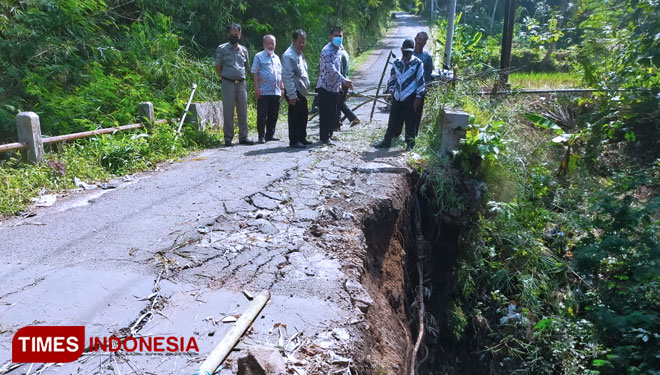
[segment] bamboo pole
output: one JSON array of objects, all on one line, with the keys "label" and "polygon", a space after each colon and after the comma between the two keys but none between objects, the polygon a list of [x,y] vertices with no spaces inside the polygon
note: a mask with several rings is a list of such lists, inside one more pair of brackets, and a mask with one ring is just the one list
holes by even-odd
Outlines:
[{"label": "bamboo pole", "polygon": [[[123,126],[108,128],[104,128],[91,131],[81,132],[64,135],[43,138],[42,144],[48,144],[69,141],[103,134],[112,133],[119,131],[137,129],[143,127],[143,124],[137,123],[138,124],[121,125]],[[4,152],[9,151],[23,149],[27,148],[27,144],[18,142],[5,144],[0,145],[0,152]],[[153,122],[157,124],[167,123],[169,121],[164,119]]]},{"label": "bamboo pole", "polygon": [[117,131],[126,130],[131,130],[140,128],[143,126],[140,122],[136,124],[132,124],[120,126],[118,127],[104,128],[91,131],[82,132],[64,135],[49,137],[43,139],[43,143],[45,144],[62,142],[84,138],[102,134],[113,133]]},{"label": "bamboo pole", "polygon": [[14,150],[25,149],[29,146],[25,143],[15,142],[16,143],[12,143],[4,144],[0,145],[0,152],[9,151]]},{"label": "bamboo pole", "polygon": [[[352,107],[352,111],[354,111],[358,109],[364,105],[372,102],[370,101],[372,100],[368,100],[368,101],[363,102],[359,104],[353,108]],[[341,121],[344,121],[346,118],[345,114],[341,119]]]},{"label": "bamboo pole", "polygon": [[[380,78],[379,83],[376,89],[376,98],[377,98],[380,92],[380,88],[382,84],[383,79],[388,68],[390,59],[392,55],[392,50],[388,55],[387,60]],[[374,99],[373,105],[371,111],[370,117],[370,121],[372,121],[376,105],[376,99]]]},{"label": "bamboo pole", "polygon": [[[82,132],[50,137],[44,138],[42,143],[46,144],[62,142],[84,138],[98,135],[117,132],[117,131],[130,130],[141,128],[144,126],[141,122],[136,124],[123,125],[118,127],[104,128],[91,131]],[[168,120],[162,119],[164,120],[158,120],[153,123],[157,124],[168,123]]]},{"label": "bamboo pole", "polygon": [[240,339],[247,330],[270,299],[270,291],[264,290],[256,296],[246,311],[241,316],[227,334],[223,338],[209,355],[206,360],[202,363],[198,372],[199,375],[212,375],[223,362]]}]

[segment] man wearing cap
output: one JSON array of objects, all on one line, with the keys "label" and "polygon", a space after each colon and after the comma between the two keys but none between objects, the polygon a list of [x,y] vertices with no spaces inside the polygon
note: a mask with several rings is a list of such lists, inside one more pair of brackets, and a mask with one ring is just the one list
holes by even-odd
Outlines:
[{"label": "man wearing cap", "polygon": [[387,130],[382,141],[373,146],[377,148],[389,148],[393,138],[398,137],[401,133],[405,121],[405,135],[407,146],[407,150],[411,150],[414,146],[415,130],[415,111],[419,107],[422,96],[425,92],[424,70],[422,61],[414,56],[413,57],[414,45],[413,40],[407,39],[402,43],[402,58],[394,60],[387,86],[389,91],[393,96],[393,100],[389,118]]},{"label": "man wearing cap", "polygon": [[[424,30],[416,34],[415,41],[415,45],[413,55],[422,61],[424,69],[424,77],[425,83],[429,83],[434,69],[433,59],[430,53],[424,49],[425,46],[428,40],[428,35]],[[419,135],[419,130],[422,116],[425,98],[425,94],[423,94],[421,98],[420,104],[416,111],[415,118],[415,136]]]},{"label": "man wearing cap", "polygon": [[220,45],[216,50],[215,65],[216,63],[216,71],[222,81],[221,86],[222,93],[225,146],[232,146],[232,142],[234,135],[234,124],[233,120],[235,107],[238,120],[239,132],[239,144],[252,145],[255,143],[248,138],[247,115],[247,107],[246,72],[250,70],[249,63],[249,58],[247,49],[238,43],[241,37],[241,25],[233,23],[227,27],[228,42]]}]

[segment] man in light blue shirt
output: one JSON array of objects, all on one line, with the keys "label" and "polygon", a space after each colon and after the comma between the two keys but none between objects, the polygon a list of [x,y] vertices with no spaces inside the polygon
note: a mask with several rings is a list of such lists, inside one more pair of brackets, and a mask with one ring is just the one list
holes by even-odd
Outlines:
[{"label": "man in light blue shirt", "polygon": [[276,38],[272,35],[264,35],[263,40],[264,50],[255,55],[251,70],[254,76],[255,94],[257,105],[257,121],[258,143],[262,143],[279,140],[274,135],[279,112],[280,98],[283,94],[282,67],[279,57],[275,54]]}]

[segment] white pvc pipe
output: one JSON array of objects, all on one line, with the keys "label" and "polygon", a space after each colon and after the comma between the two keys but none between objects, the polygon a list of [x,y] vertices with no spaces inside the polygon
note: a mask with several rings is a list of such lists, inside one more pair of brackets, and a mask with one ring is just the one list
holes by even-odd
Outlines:
[{"label": "white pvc pipe", "polygon": [[226,358],[262,310],[270,298],[270,291],[264,290],[255,297],[248,308],[240,317],[234,325],[213,350],[202,364],[198,372],[199,375],[209,375],[213,374]]}]

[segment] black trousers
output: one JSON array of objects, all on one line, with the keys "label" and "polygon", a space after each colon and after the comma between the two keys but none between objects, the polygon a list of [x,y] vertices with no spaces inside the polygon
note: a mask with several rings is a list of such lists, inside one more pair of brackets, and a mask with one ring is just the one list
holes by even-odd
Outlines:
[{"label": "black trousers", "polygon": [[308,109],[307,98],[297,92],[298,100],[295,105],[288,104],[288,117],[289,139],[290,146],[306,139],[307,133]]},{"label": "black trousers", "polygon": [[317,90],[319,101],[319,116],[320,140],[323,141],[327,140],[331,137],[333,132],[338,126],[340,102],[340,94],[330,92],[322,88],[317,88]]},{"label": "black trousers", "polygon": [[257,102],[257,129],[259,138],[264,138],[267,140],[271,140],[274,136],[279,113],[280,97],[279,95],[261,95]]},{"label": "black trousers", "polygon": [[413,142],[415,137],[415,118],[416,112],[413,105],[416,97],[415,93],[410,95],[402,101],[393,100],[389,117],[387,130],[383,139],[391,141],[394,138],[400,135],[405,122],[405,134],[406,142]]},{"label": "black trousers", "polygon": [[[348,106],[346,103],[346,100],[348,92],[348,87],[344,87],[341,93],[340,94],[340,109],[341,113],[339,113],[340,117],[342,112],[346,118],[351,122],[357,118],[357,117]],[[338,120],[337,126],[339,127],[339,122]]]},{"label": "black trousers", "polygon": [[425,99],[425,94],[422,94],[420,104],[416,111],[415,116],[415,136],[418,136],[420,128],[421,119],[422,119],[423,110]]}]

